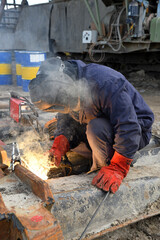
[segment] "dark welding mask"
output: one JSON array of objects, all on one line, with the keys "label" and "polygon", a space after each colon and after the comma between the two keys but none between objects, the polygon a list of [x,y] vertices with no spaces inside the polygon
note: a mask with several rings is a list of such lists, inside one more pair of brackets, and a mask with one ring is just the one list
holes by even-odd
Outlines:
[{"label": "dark welding mask", "polygon": [[77,89],[76,84],[76,78],[77,70],[75,66],[68,62],[64,62],[58,58],[51,58],[42,63],[37,74],[36,78],[31,81],[29,85],[29,89],[31,100],[36,107],[44,111],[51,112],[69,113],[71,109],[75,107],[78,101]]}]

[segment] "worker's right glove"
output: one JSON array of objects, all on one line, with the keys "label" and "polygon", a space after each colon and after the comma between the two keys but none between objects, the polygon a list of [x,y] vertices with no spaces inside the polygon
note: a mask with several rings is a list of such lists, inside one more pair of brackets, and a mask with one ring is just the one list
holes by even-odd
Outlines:
[{"label": "worker's right glove", "polygon": [[93,178],[92,183],[92,184],[105,191],[110,191],[113,193],[115,193],[118,189],[124,177],[126,177],[127,174],[129,170],[132,159],[130,159],[126,157],[123,156],[117,152],[115,152],[114,155],[111,160],[111,164],[108,166],[106,166],[102,167],[98,174]]},{"label": "worker's right glove", "polygon": [[61,136],[57,136],[54,140],[52,147],[49,151],[49,155],[52,157],[54,157],[54,162],[57,167],[59,166],[63,155],[64,157],[65,155],[69,150],[70,148],[68,139],[63,135],[59,135]]}]

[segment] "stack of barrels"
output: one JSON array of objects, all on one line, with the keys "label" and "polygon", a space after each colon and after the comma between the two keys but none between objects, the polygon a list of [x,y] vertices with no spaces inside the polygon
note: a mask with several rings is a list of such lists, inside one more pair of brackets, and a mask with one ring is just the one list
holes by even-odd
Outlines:
[{"label": "stack of barrels", "polygon": [[46,59],[46,52],[30,51],[14,51],[14,55],[12,51],[0,51],[0,85],[11,85],[12,83],[12,60],[14,57],[16,65],[16,82],[17,86],[21,86],[23,90],[23,91],[28,92],[28,86],[30,81],[35,78],[41,63],[42,62]]},{"label": "stack of barrels", "polygon": [[16,60],[16,68],[17,84],[18,86],[22,86],[23,91],[28,92],[28,86],[30,81],[35,78],[41,63],[42,62],[46,59],[46,53],[44,52],[26,51],[16,51],[15,53],[17,57],[15,58]]}]

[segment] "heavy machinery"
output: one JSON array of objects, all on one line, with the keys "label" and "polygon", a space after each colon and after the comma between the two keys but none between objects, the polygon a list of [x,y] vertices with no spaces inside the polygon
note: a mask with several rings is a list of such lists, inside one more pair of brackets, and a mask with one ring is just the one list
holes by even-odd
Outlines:
[{"label": "heavy machinery", "polygon": [[[0,40],[0,49],[24,50],[31,51],[44,51],[48,52],[49,56],[54,54],[63,56],[65,58],[72,58],[81,59],[88,62],[95,62],[110,65],[120,70],[126,70],[130,71],[136,69],[143,69],[147,71],[159,71],[160,30],[160,1],[154,0],[149,1],[145,0],[68,0],[54,0],[46,4],[31,6],[24,6],[20,8],[19,18],[13,31],[10,28],[11,24],[0,26],[0,34],[3,29],[2,37]],[[4,41],[7,37],[8,41]]]},{"label": "heavy machinery", "polygon": [[[53,42],[53,48],[59,53],[66,52],[77,58],[81,56],[84,60],[106,64],[110,64],[122,70],[131,70],[137,67],[145,70],[158,71],[159,61],[160,39],[159,29],[160,21],[160,1],[131,0],[119,1],[114,0],[112,1],[82,0],[80,1],[54,1],[53,8],[51,15],[51,19],[50,38]],[[59,16],[61,20],[59,23]]]}]

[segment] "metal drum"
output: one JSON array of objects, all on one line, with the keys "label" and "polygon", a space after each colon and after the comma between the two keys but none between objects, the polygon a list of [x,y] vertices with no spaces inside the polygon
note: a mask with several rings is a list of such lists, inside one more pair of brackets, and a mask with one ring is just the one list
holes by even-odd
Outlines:
[{"label": "metal drum", "polygon": [[12,83],[12,74],[11,67],[12,57],[12,53],[9,51],[0,51],[0,85],[11,85]]},{"label": "metal drum", "polygon": [[44,52],[25,51],[24,51],[22,52],[21,53],[21,57],[22,75],[22,85],[23,91],[27,92],[29,91],[28,88],[29,82],[34,78],[35,78],[41,63],[42,62],[46,59],[46,53]]},{"label": "metal drum", "polygon": [[22,86],[22,74],[21,59],[21,52],[19,51],[15,51],[15,55],[16,67],[16,74],[17,86]]}]

